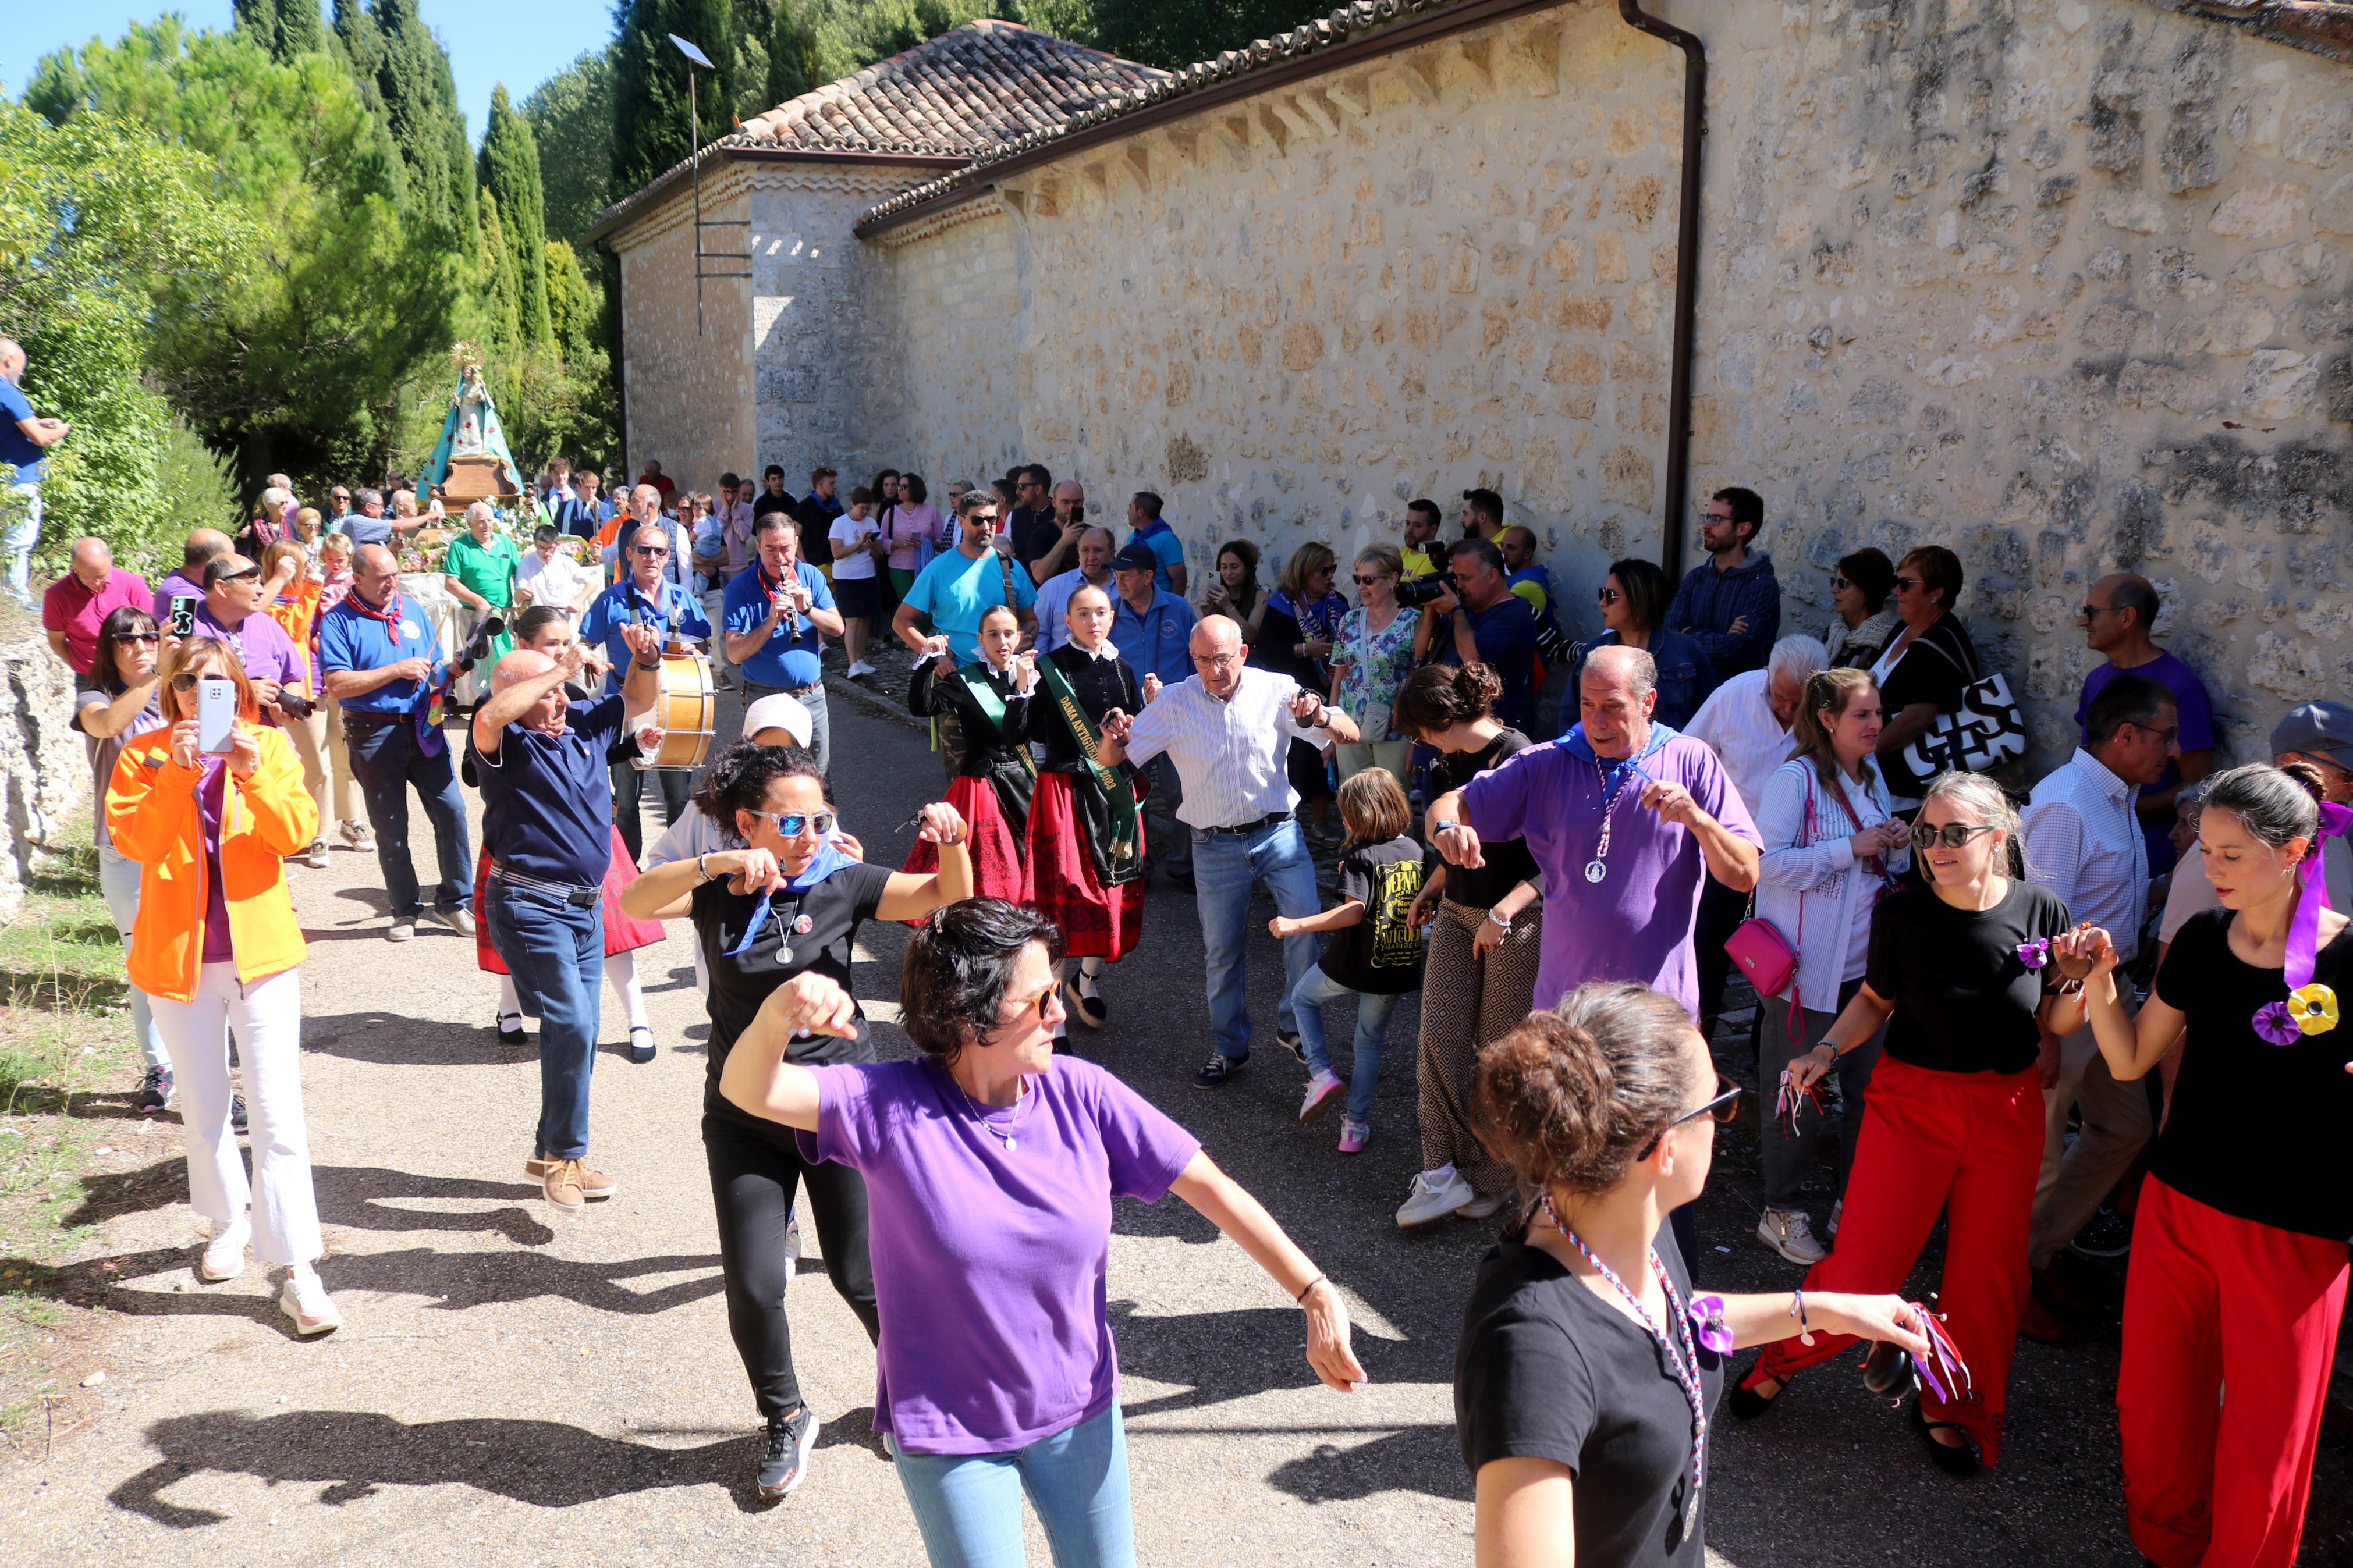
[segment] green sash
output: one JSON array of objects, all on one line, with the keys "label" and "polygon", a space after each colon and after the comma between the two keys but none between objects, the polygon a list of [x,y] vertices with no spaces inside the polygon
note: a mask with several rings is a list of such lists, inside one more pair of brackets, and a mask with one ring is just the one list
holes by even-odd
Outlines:
[{"label": "green sash", "polygon": [[1034,778],[1036,771],[1035,763],[1020,736],[1008,733],[1006,728],[1008,711],[1005,703],[988,679],[988,667],[984,662],[961,666],[948,677],[963,685],[982,714],[1019,758],[1026,771]]},{"label": "green sash", "polygon": [[1135,794],[1115,768],[1101,761],[1102,741],[1094,722],[1089,718],[1062,670],[1049,658],[1039,658],[1037,670],[1062,721],[1077,744],[1109,816],[1107,841],[1102,847],[1105,884],[1113,885],[1133,879],[1142,874],[1142,841]]}]

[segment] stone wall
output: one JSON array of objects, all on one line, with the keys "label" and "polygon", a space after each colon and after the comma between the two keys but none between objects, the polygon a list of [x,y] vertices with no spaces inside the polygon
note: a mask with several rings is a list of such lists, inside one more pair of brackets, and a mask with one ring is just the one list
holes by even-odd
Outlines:
[{"label": "stone wall", "polygon": [[[753,308],[747,280],[710,278],[703,282],[702,330],[697,323],[694,205],[690,191],[674,197],[612,237],[623,288],[625,452],[630,478],[651,458],[683,489],[710,489],[723,471],[743,471],[754,456]],[[723,164],[704,178],[702,204],[706,219],[748,216],[747,167]],[[742,251],[743,227],[706,230],[706,249]],[[741,262],[712,263],[713,269],[742,270]]]},{"label": "stone wall", "polygon": [[11,615],[0,633],[0,679],[5,679],[5,710],[0,710],[0,774],[5,781],[5,849],[0,853],[0,922],[15,918],[22,906],[27,879],[60,826],[89,799],[92,788],[89,759],[83,738],[71,728],[75,679],[29,618]]},{"label": "stone wall", "polygon": [[[1658,9],[1706,38],[1712,68],[1694,389],[1693,500],[1727,482],[1763,490],[1791,630],[1826,619],[1828,566],[1847,548],[1948,542],[1970,574],[1962,612],[2029,702],[2042,758],[2063,749],[2085,652],[2071,616],[2091,578],[2121,566],[2146,571],[2168,602],[2159,632],[2205,673],[2239,755],[2293,699],[2344,689],[2353,664],[2353,74],[2341,64],[2144,0],[1837,0],[1726,7],[1672,0]],[[1160,489],[1199,570],[1223,537],[1253,536],[1276,558],[1308,537],[1341,548],[1395,533],[1406,499],[1491,484],[1543,538],[1580,632],[1596,630],[1589,587],[1608,558],[1658,548],[1683,81],[1680,57],[1597,5],[1568,5],[1216,110],[1009,175],[965,207],[871,240],[873,293],[913,386],[861,445],[931,472],[994,469],[1012,451],[1088,480],[1103,510],[1134,487]],[[1008,360],[1018,407],[945,396],[951,365]]]}]

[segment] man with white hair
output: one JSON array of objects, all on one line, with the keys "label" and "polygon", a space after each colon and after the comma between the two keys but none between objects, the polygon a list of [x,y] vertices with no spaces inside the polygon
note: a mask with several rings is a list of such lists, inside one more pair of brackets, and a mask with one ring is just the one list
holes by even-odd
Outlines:
[{"label": "man with white hair", "polygon": [[[1792,729],[1808,679],[1828,668],[1828,649],[1819,638],[1800,634],[1781,637],[1772,647],[1766,668],[1735,674],[1716,688],[1682,732],[1713,748],[1752,817],[1761,806],[1767,780],[1793,751]],[[1712,1035],[1732,964],[1725,945],[1743,919],[1749,898],[1710,877],[1703,890],[1694,937],[1698,975],[1702,1033]]]},{"label": "man with white hair", "polygon": [[5,591],[26,608],[33,608],[27,580],[30,555],[39,538],[42,518],[41,484],[47,449],[67,437],[71,426],[64,420],[37,416],[19,386],[28,361],[21,344],[12,338],[0,337],[0,463],[14,469],[5,481],[8,490],[0,502],[0,552],[5,552]]},{"label": "man with white hair", "polygon": [[628,710],[651,704],[661,643],[654,630],[631,624],[621,628],[628,657],[627,679],[598,700],[574,710],[564,685],[585,667],[584,649],[575,641],[557,657],[522,648],[504,655],[491,671],[491,695],[471,721],[470,761],[484,798],[484,839],[491,865],[485,907],[492,945],[510,973],[523,1008],[540,1017],[541,1104],[528,1173],[540,1177],[546,1200],[561,1212],[578,1212],[587,1199],[611,1196],[617,1184],[586,1164],[589,1091],[598,1032],[604,973],[603,887],[609,858],[611,800],[607,776],[607,754],[622,739]]}]

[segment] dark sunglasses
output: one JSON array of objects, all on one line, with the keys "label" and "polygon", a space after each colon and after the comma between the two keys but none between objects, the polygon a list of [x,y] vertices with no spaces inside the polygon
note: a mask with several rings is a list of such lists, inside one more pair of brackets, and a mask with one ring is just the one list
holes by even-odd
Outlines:
[{"label": "dark sunglasses", "polygon": [[171,684],[173,689],[177,692],[185,692],[196,689],[199,680],[206,679],[227,679],[210,670],[198,671],[183,671],[174,676]]},{"label": "dark sunglasses", "polygon": [[1624,596],[1619,590],[1604,586],[1598,591],[1598,600],[1603,604],[1614,604],[1620,602]]},{"label": "dark sunglasses", "polygon": [[1992,825],[1945,824],[1941,828],[1915,822],[1910,829],[1910,840],[1915,849],[1925,850],[1940,842],[1947,848],[1960,848],[1973,835],[1995,830]]},{"label": "dark sunglasses", "polygon": [[667,546],[638,546],[632,545],[633,552],[639,554],[656,558],[666,557],[671,552]]},{"label": "dark sunglasses", "polygon": [[131,643],[147,645],[156,645],[160,643],[160,634],[153,629],[142,632],[129,632],[115,634],[112,640],[119,643]]},{"label": "dark sunglasses", "polygon": [[1359,585],[1369,585],[1388,580],[1387,574],[1353,574],[1353,581]]},{"label": "dark sunglasses", "polygon": [[813,831],[819,837],[830,836],[838,823],[838,815],[830,811],[821,811],[814,814],[758,812],[752,814],[774,822],[780,836],[786,837],[797,837],[807,831]]},{"label": "dark sunglasses", "polygon": [[1060,987],[1058,984],[1050,985],[1032,997],[1007,998],[1014,1006],[1012,1017],[1003,1020],[1006,1026],[1019,1025],[1033,1014],[1041,1026],[1049,1021],[1049,1011],[1059,994]]},{"label": "dark sunglasses", "polygon": [[1908,592],[1921,585],[1922,579],[1914,576],[1905,575],[1896,575],[1892,582],[1892,585],[1895,592]]},{"label": "dark sunglasses", "polygon": [[2116,606],[2100,606],[2085,604],[2079,606],[2079,616],[2087,621],[2101,614],[2115,613]]},{"label": "dark sunglasses", "polygon": [[1637,1163],[1649,1157],[1668,1132],[1683,1123],[1706,1115],[1720,1123],[1730,1123],[1736,1114],[1736,1098],[1743,1091],[1740,1086],[1719,1072],[1716,1076],[1716,1094],[1701,1106],[1672,1120],[1659,1131],[1636,1157]]},{"label": "dark sunglasses", "polygon": [[1831,585],[1834,591],[1841,591],[1852,585],[1848,578],[1841,575],[1834,575],[1831,580]]},{"label": "dark sunglasses", "polygon": [[241,572],[224,575],[215,580],[217,583],[252,583],[260,581],[260,569],[257,566]]}]

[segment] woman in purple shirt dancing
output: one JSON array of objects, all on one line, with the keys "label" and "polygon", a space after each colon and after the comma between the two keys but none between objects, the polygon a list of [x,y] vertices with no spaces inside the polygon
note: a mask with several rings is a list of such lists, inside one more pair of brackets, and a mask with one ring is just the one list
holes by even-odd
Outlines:
[{"label": "woman in purple shirt dancing", "polygon": [[783,1059],[796,1034],[845,1035],[855,1029],[855,1003],[834,979],[807,972],[773,992],[727,1058],[720,1092],[739,1109],[797,1129],[806,1152],[859,1169],[868,1184],[873,1271],[881,1324],[875,1408],[934,1567],[1022,1562],[1021,1497],[1028,1493],[1060,1568],[1130,1568],[1135,1561],[1116,1361],[1104,1304],[1113,1197],[1155,1201],[1172,1189],[1241,1246],[1304,1310],[1308,1362],[1323,1383],[1344,1393],[1362,1382],[1343,1298],[1260,1205],[1211,1162],[1190,1135],[1098,1065],[1051,1050],[1064,1016],[1058,987],[1059,931],[1035,912],[998,900],[971,899],[938,910],[917,928],[902,972],[902,1026],[923,1054],[918,1060],[805,1067]]}]

